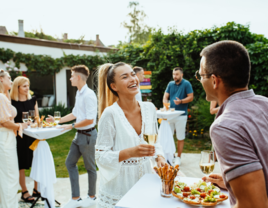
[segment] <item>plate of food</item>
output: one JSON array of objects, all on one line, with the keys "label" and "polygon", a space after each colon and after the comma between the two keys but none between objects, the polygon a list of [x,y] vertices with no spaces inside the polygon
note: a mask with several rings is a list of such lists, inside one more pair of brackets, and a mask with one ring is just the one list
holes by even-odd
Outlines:
[{"label": "plate of food", "polygon": [[219,188],[211,184],[205,183],[207,182],[200,181],[197,183],[195,183],[190,186],[183,182],[175,181],[174,186],[172,193],[173,196],[183,202],[194,206],[215,206],[220,203],[228,199],[228,195],[221,193]]},{"label": "plate of food", "polygon": [[42,123],[43,128],[49,128],[57,126],[57,123],[55,122],[49,122],[43,121],[43,125]]}]

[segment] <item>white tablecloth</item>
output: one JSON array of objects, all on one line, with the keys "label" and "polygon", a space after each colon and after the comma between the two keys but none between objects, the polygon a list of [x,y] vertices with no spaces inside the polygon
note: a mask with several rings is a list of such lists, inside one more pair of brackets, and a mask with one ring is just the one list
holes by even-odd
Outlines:
[{"label": "white tablecloth", "polygon": [[[178,199],[172,196],[171,198],[164,198],[160,196],[160,189],[161,185],[160,178],[155,174],[146,174],[138,181],[120,201],[116,204],[115,208],[147,208],[151,207],[156,208],[192,208],[197,207],[186,204],[182,202]],[[180,181],[184,182],[190,185],[202,179],[196,178],[184,177],[180,177]],[[231,208],[230,204],[229,199],[214,207],[216,208]],[[221,190],[222,193],[228,194],[229,192]]]},{"label": "white tablecloth", "polygon": [[173,136],[173,132],[171,132],[171,129],[169,125],[168,121],[173,119],[185,113],[184,111],[179,111],[177,110],[172,112],[170,111],[161,112],[159,109],[157,112],[157,117],[163,119],[160,126],[158,134],[158,138],[163,149],[165,156],[166,160],[169,160],[170,163],[172,163],[172,159],[174,158],[174,153],[176,152],[176,148],[174,142]]},{"label": "white tablecloth", "polygon": [[[53,157],[48,144],[46,141],[39,141],[38,145],[34,152],[30,177],[34,180],[38,182],[38,190],[43,198],[47,198],[50,204],[51,208],[55,208],[55,202],[53,185],[56,181],[55,167]],[[41,128],[39,129],[29,127],[23,131],[23,133],[34,138],[39,140],[52,138],[68,132],[69,130],[62,132],[62,129],[58,129],[54,127],[50,128]],[[45,204],[45,208],[49,208],[46,202]]]}]

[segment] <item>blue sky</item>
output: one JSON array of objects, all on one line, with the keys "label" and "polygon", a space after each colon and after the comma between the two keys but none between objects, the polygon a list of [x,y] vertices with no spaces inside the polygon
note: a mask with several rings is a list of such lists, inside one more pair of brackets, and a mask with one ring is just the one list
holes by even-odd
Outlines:
[{"label": "blue sky", "polygon": [[[24,30],[29,31],[42,28],[46,34],[60,37],[64,33],[68,33],[68,38],[79,38],[81,35],[85,35],[85,39],[95,39],[96,34],[100,34],[100,38],[105,45],[117,44],[120,40],[122,41],[126,40],[127,30],[122,27],[121,23],[128,20],[127,15],[130,10],[127,8],[129,1],[125,0],[78,0],[74,1],[66,0],[48,0],[44,1],[34,0],[0,0],[1,9],[0,16],[0,26],[6,26],[8,31],[18,31],[18,19],[24,19]],[[167,33],[167,28],[175,26],[180,31],[188,32],[192,30],[210,28],[214,25],[220,26],[230,21],[234,21],[241,24],[250,24],[250,28],[253,33],[263,34],[268,38],[268,0],[142,0],[138,1],[147,15],[146,24],[152,27],[161,28]]]}]

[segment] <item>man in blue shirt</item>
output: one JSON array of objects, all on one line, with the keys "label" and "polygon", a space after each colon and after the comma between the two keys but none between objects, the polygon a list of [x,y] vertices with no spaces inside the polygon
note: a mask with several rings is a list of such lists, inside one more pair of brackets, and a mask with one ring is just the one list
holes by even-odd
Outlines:
[{"label": "man in blue shirt", "polygon": [[193,91],[191,83],[183,78],[183,69],[179,67],[175,67],[173,71],[173,77],[174,81],[169,82],[163,98],[163,104],[166,100],[170,100],[170,108],[175,108],[175,110],[180,110],[185,111],[185,113],[178,117],[170,121],[169,120],[172,133],[174,134],[174,130],[176,129],[176,136],[178,141],[177,144],[177,148],[178,154],[176,158],[174,160],[174,165],[180,165],[181,163],[181,154],[183,150],[185,136],[185,132],[187,120],[187,115],[188,103],[192,102],[194,97],[193,95]]}]

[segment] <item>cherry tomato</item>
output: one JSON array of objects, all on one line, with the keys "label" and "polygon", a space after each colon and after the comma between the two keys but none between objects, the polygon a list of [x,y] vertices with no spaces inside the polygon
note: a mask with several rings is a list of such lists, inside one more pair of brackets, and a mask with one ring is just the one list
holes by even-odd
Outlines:
[{"label": "cherry tomato", "polygon": [[211,193],[212,192],[214,191],[212,189],[208,191],[209,196]]},{"label": "cherry tomato", "polygon": [[206,193],[202,193],[201,192],[200,197],[205,198],[206,197]]},{"label": "cherry tomato", "polygon": [[184,192],[183,192],[183,196],[186,197],[187,197],[191,194]]},{"label": "cherry tomato", "polygon": [[195,189],[200,192],[201,192],[201,189],[199,188]]},{"label": "cherry tomato", "polygon": [[225,198],[225,195],[221,195],[218,197],[222,198]]},{"label": "cherry tomato", "polygon": [[191,189],[187,186],[185,186],[184,189],[184,191],[189,192],[190,190]]},{"label": "cherry tomato", "polygon": [[195,199],[195,196],[190,196],[190,199],[193,199],[191,200]]}]

